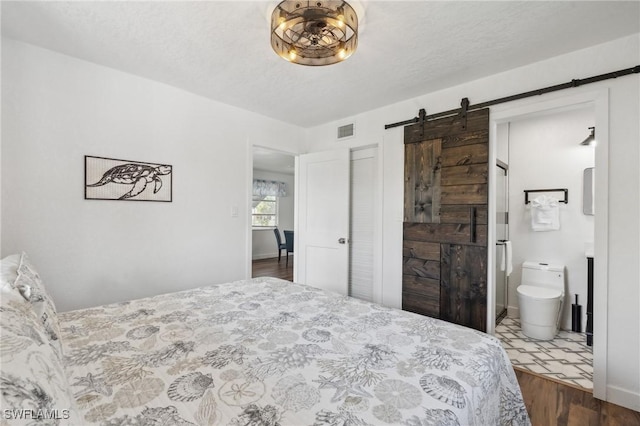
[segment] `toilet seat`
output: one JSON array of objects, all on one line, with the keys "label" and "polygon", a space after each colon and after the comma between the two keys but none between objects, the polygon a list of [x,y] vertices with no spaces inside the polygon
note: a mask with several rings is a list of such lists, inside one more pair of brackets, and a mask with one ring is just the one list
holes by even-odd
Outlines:
[{"label": "toilet seat", "polygon": [[535,299],[543,300],[556,299],[561,298],[562,294],[560,290],[553,289],[542,287],[533,286],[527,285],[521,285],[517,287],[517,292],[524,296]]}]

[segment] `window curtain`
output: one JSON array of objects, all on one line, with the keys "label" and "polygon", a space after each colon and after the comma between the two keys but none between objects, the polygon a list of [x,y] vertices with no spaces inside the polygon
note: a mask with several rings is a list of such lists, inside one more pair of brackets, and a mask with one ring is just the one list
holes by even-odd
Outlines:
[{"label": "window curtain", "polygon": [[258,179],[253,179],[253,196],[269,196],[286,197],[286,182],[271,181]]}]

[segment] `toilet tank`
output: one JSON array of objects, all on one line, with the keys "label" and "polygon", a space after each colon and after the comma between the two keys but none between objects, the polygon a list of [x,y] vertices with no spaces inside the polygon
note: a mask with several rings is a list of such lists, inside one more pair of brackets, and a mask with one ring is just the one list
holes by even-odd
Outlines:
[{"label": "toilet tank", "polygon": [[564,265],[529,261],[525,261],[522,266],[522,285],[528,285],[560,289],[564,293],[565,282],[564,273]]}]

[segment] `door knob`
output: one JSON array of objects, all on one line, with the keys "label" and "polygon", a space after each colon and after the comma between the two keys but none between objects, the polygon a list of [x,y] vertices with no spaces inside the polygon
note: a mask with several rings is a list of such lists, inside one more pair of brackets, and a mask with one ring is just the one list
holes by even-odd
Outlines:
[{"label": "door knob", "polygon": [[339,244],[344,244],[346,243],[346,239],[344,238],[339,238],[338,241]]}]

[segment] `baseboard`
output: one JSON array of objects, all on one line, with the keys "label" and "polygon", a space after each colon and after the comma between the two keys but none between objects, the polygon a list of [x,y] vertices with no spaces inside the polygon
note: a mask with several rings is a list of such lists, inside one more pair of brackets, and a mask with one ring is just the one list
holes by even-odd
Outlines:
[{"label": "baseboard", "polygon": [[607,402],[614,404],[636,411],[640,411],[640,394],[616,386],[608,385],[607,388]]},{"label": "baseboard", "polygon": [[[259,260],[273,258],[277,258],[278,256],[277,251],[276,253],[258,254],[256,254],[252,256],[252,260]],[[283,255],[282,257],[284,258],[285,256]]]},{"label": "baseboard", "polygon": [[511,318],[520,318],[519,309],[519,307],[508,306],[507,309],[507,316]]}]

